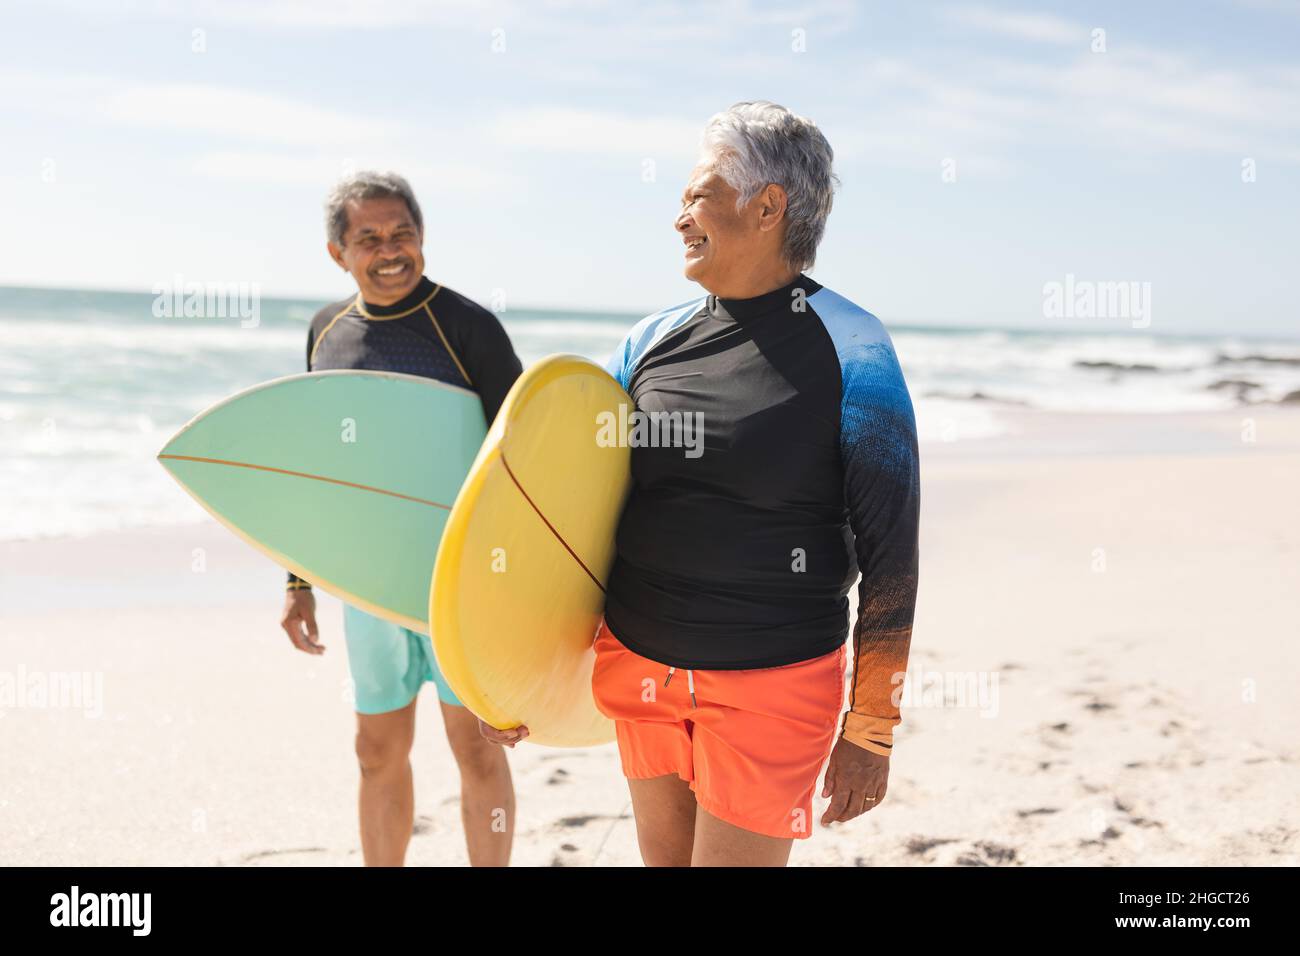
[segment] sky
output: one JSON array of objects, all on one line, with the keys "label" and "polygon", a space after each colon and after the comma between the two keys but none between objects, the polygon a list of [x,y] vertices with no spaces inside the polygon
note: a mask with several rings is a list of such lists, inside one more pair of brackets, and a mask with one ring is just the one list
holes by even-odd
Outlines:
[{"label": "sky", "polygon": [[322,202],[330,184],[349,169],[393,169],[409,177],[425,210],[427,274],[477,300],[519,307],[650,312],[699,294],[681,275],[682,247],[671,226],[706,120],[739,99],[770,99],[816,121],[835,150],[840,187],[813,277],[890,322],[1043,327],[1045,284],[1063,280],[1148,283],[1152,332],[1300,334],[1297,287],[1300,209],[1300,0],[1051,3],[631,2],[442,2],[307,0],[0,3],[0,4],[0,210],[0,284],[147,290],[172,281],[258,283],[263,294],[337,300],[354,289],[325,253]]}]

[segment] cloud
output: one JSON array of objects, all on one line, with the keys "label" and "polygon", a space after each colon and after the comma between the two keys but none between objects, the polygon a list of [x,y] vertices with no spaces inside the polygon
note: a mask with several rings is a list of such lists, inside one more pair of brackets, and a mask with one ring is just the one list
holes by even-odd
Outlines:
[{"label": "cloud", "polygon": [[1300,16],[1300,0],[1237,0],[1238,5],[1256,9],[1296,16]]},{"label": "cloud", "polygon": [[898,56],[871,61],[861,68],[855,96],[842,103],[840,120],[850,113],[856,122],[835,144],[846,157],[864,156],[870,161],[928,166],[940,156],[979,158],[967,171],[992,172],[1014,169],[1029,149],[1095,149],[1113,155],[1126,153],[1254,156],[1290,164],[1296,161],[1300,120],[1300,70],[1266,64],[1225,64],[1129,42],[1106,53],[1094,53],[1085,45],[1061,62],[1042,62],[1022,56],[956,54],[943,59]]},{"label": "cloud", "polygon": [[395,170],[417,186],[442,191],[489,193],[518,188],[517,178],[511,174],[482,165],[456,162],[431,163],[406,154],[377,152],[345,157],[321,153],[222,150],[201,153],[191,165],[192,171],[208,178],[241,182],[306,187],[323,193],[327,187],[350,171],[362,169]]},{"label": "cloud", "polygon": [[1300,77],[1258,69],[1216,67],[1160,51],[1133,48],[1105,54],[1083,54],[1068,66],[1052,68],[1024,63],[988,64],[984,72],[988,82],[1034,90],[1036,100],[1047,107],[1056,124],[1082,132],[1102,125],[1126,128],[1134,145],[1198,152],[1238,152],[1250,145],[1281,157],[1295,147],[1295,131],[1300,125]]},{"label": "cloud", "polygon": [[[1046,50],[984,42],[890,48],[890,55],[808,57],[785,75],[777,70],[791,58],[758,50],[743,56],[712,41],[717,18],[692,16],[686,4],[634,10],[578,1],[529,7],[529,31],[541,29],[547,38],[511,32],[510,72],[498,77],[512,92],[493,101],[502,111],[464,110],[439,126],[439,137],[405,117],[337,107],[338,100],[274,94],[220,84],[132,83],[115,76],[0,72],[5,109],[169,134],[204,176],[290,183],[300,163],[333,179],[343,158],[365,143],[377,157],[441,157],[450,141],[488,158],[449,172],[469,188],[492,189],[505,173],[490,171],[494,145],[526,179],[526,155],[693,161],[704,119],[731,98],[701,105],[702,90],[684,80],[666,96],[650,96],[646,84],[666,67],[627,62],[651,55],[653,44],[632,48],[636,34],[675,36],[682,63],[705,62],[737,90],[789,84],[792,107],[801,107],[800,84],[829,83],[832,90],[815,110],[842,159],[927,168],[942,158],[956,158],[967,172],[1003,173],[1017,169],[1031,150],[1093,149],[1099,156],[1138,152],[1153,156],[1238,154],[1293,164],[1300,149],[1300,69],[1290,64],[1227,61],[1211,52],[1186,53],[1141,45],[1132,35],[1103,54],[1089,51],[1087,27],[1055,16],[998,10],[986,5],[942,7],[931,14],[941,21],[1046,45]],[[321,7],[283,0],[265,6],[238,1],[221,9],[234,17],[342,17],[373,9],[381,22],[421,16],[422,7],[399,0],[357,6],[332,1]],[[776,20],[846,16],[842,3],[811,3],[768,15],[755,3],[703,6],[735,13],[734,41],[742,29],[771,31]],[[499,2],[484,9],[514,11],[515,4]]]},{"label": "cloud", "polygon": [[516,149],[622,157],[653,158],[666,156],[693,159],[698,151],[703,122],[667,116],[645,116],[552,106],[506,111],[489,124],[488,133],[501,145]]},{"label": "cloud", "polygon": [[310,186],[321,190],[351,169],[397,169],[410,180],[441,184],[458,191],[491,192],[518,184],[519,178],[487,161],[443,159],[447,140],[475,142],[465,131],[442,123],[435,134],[426,124],[338,110],[298,98],[212,84],[125,84],[116,77],[89,74],[45,75],[24,71],[0,71],[0,93],[9,108],[66,118],[80,127],[93,123],[149,132],[149,143],[168,142],[176,154],[192,156],[190,170],[207,178],[252,183]]},{"label": "cloud", "polygon": [[805,0],[775,4],[767,0],[657,0],[651,3],[629,3],[624,0],[120,0],[109,7],[100,0],[46,0],[75,13],[80,20],[131,17],[150,20],[165,19],[195,27],[227,26],[240,29],[315,32],[349,31],[375,32],[428,27],[480,37],[486,52],[492,30],[505,29],[509,45],[526,45],[543,39],[548,50],[563,45],[597,60],[655,59],[663,54],[653,44],[667,42],[717,43],[733,39],[744,31],[768,32],[799,27],[815,28],[825,34],[846,29],[862,16],[857,0]]},{"label": "cloud", "polygon": [[1089,37],[1089,29],[1079,24],[1048,14],[1026,13],[997,10],[981,5],[966,6],[952,6],[945,8],[944,13],[950,21],[995,34],[1041,43],[1061,45],[1084,45]]},{"label": "cloud", "polygon": [[286,97],[223,86],[192,84],[135,85],[109,94],[100,109],[101,115],[112,122],[134,126],[193,132],[227,139],[298,144],[343,144],[399,136],[400,125],[380,118],[349,114]]},{"label": "cloud", "polygon": [[460,26],[471,20],[483,22],[497,21],[523,9],[520,0],[321,0],[122,0],[109,6],[95,0],[54,0],[58,5],[92,18],[109,13],[115,17],[165,18],[185,22],[197,27],[206,27],[213,24],[305,30],[381,30],[421,25]]}]

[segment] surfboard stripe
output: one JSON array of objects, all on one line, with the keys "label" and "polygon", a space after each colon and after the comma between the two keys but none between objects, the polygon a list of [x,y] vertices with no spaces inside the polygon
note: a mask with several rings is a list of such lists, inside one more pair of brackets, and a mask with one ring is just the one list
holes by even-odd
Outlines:
[{"label": "surfboard stripe", "polygon": [[527,502],[546,525],[552,534],[572,557],[601,592],[605,594],[605,588],[558,531],[528,494],[510,467],[503,453],[501,454],[501,462],[510,478]]},{"label": "surfboard stripe", "polygon": [[158,460],[166,459],[244,468],[315,480],[393,497],[450,511],[452,506],[380,488],[326,476],[250,463],[213,458],[167,454],[158,454]]}]

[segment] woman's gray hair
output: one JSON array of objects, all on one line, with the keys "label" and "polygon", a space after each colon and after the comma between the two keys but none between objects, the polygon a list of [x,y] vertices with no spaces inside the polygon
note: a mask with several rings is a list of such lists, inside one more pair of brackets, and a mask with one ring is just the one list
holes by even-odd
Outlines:
[{"label": "woman's gray hair", "polygon": [[362,171],[341,179],[332,189],[325,204],[327,236],[330,242],[341,247],[343,238],[348,226],[347,202],[380,198],[399,198],[405,201],[417,228],[422,232],[423,228],[422,214],[411,187],[405,178],[395,173],[389,172]]},{"label": "woman's gray hair", "polygon": [[832,205],[834,191],[839,182],[832,169],[834,151],[813,122],[769,101],[739,102],[709,119],[702,138],[703,154],[716,160],[719,174],[739,192],[738,209],[744,206],[769,184],[781,185],[788,195],[783,255],[792,268],[802,271],[812,268]]}]

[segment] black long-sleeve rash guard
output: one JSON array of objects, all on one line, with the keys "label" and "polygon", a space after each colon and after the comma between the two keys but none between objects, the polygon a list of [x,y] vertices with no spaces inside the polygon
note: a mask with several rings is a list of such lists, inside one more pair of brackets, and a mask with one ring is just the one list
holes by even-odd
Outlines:
[{"label": "black long-sleeve rash guard", "polygon": [[307,345],[307,370],[354,369],[396,372],[422,376],[477,391],[481,399],[486,420],[490,424],[522,368],[505,331],[493,313],[464,296],[423,277],[412,292],[402,300],[386,307],[364,303],[360,296],[329,305],[318,312],[311,323]]},{"label": "black long-sleeve rash guard", "polygon": [[[522,369],[509,338],[494,314],[461,294],[422,277],[414,290],[400,301],[384,307],[365,303],[360,295],[325,306],[313,318],[307,340],[307,370],[355,369],[396,372],[427,377],[478,392],[486,420],[490,424]],[[288,585],[292,590],[308,585],[290,572]]]},{"label": "black long-sleeve rash guard", "polygon": [[726,301],[712,295],[650,316],[633,328],[606,368],[628,390],[641,414],[660,413],[703,428],[696,448],[632,441],[633,488],[618,528],[616,561],[607,587],[606,620],[616,636],[636,653],[671,666],[700,669],[770,668],[821,656],[845,642],[848,629],[848,591],[861,571],[859,619],[853,631],[855,674],[845,736],[878,753],[888,753],[899,714],[894,692],[909,650],[917,583],[919,464],[913,407],[890,338],[877,318],[804,275],[792,284],[756,298]]}]

